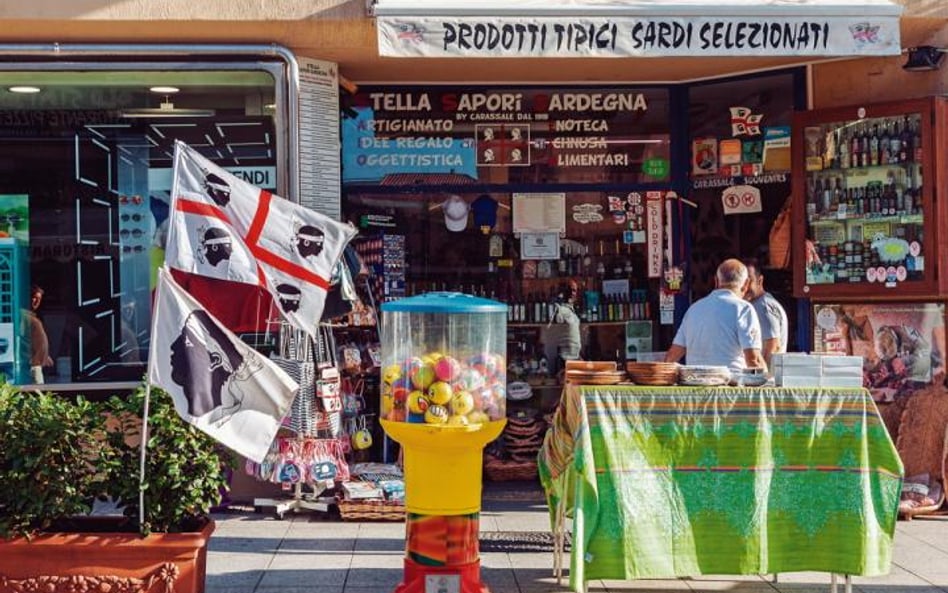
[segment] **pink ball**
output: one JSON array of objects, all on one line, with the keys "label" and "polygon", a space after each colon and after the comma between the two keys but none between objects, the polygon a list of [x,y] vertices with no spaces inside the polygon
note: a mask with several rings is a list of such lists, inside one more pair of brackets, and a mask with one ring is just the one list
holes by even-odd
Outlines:
[{"label": "pink ball", "polygon": [[458,376],[461,370],[461,365],[457,360],[449,356],[444,356],[435,363],[435,374],[439,380],[447,382],[454,381]]}]

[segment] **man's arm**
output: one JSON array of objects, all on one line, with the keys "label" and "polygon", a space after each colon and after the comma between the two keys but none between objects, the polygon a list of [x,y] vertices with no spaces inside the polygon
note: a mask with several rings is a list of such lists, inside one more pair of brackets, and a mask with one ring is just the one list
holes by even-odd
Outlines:
[{"label": "man's arm", "polygon": [[770,368],[772,354],[776,353],[780,351],[780,339],[775,337],[775,338],[764,339],[763,342],[761,353],[766,364]]},{"label": "man's arm", "polygon": [[746,366],[749,368],[755,367],[764,369],[766,373],[768,367],[767,362],[765,361],[760,349],[756,348],[748,348],[743,350]]},{"label": "man's arm", "polygon": [[666,353],[664,360],[664,362],[677,362],[683,358],[687,350],[682,346],[676,344],[672,344]]}]

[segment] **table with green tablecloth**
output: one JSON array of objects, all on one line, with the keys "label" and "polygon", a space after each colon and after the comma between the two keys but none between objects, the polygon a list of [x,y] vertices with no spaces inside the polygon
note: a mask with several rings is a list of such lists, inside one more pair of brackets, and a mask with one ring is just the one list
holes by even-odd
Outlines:
[{"label": "table with green tablecloth", "polygon": [[554,509],[563,508],[573,517],[569,583],[580,591],[589,579],[661,578],[707,574],[761,574],[800,571],[872,576],[889,572],[903,467],[868,391],[860,389],[600,386],[571,386],[566,387],[540,454],[540,475],[549,501],[555,532],[563,526]]}]

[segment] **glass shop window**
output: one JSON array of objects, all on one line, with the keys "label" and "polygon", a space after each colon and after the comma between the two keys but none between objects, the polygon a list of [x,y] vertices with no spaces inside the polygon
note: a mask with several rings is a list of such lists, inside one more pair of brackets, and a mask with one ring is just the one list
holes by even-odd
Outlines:
[{"label": "glass shop window", "polygon": [[18,384],[55,384],[141,381],[147,361],[155,271],[162,262],[168,220],[174,140],[179,139],[199,149],[209,159],[259,186],[276,191],[276,139],[274,120],[274,78],[263,71],[164,71],[0,72],[0,372],[5,380]]}]

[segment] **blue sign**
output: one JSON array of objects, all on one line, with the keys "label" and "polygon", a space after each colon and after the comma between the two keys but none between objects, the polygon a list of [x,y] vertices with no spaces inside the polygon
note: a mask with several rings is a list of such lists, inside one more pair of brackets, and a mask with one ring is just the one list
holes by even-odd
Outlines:
[{"label": "blue sign", "polygon": [[473,180],[477,180],[475,145],[474,137],[460,138],[450,131],[438,130],[437,126],[425,127],[424,120],[411,119],[399,120],[386,119],[382,121],[376,120],[373,110],[368,108],[354,109],[357,117],[342,119],[342,150],[343,158],[342,183],[379,183],[388,175],[405,173],[426,174],[455,174],[468,176]]}]

